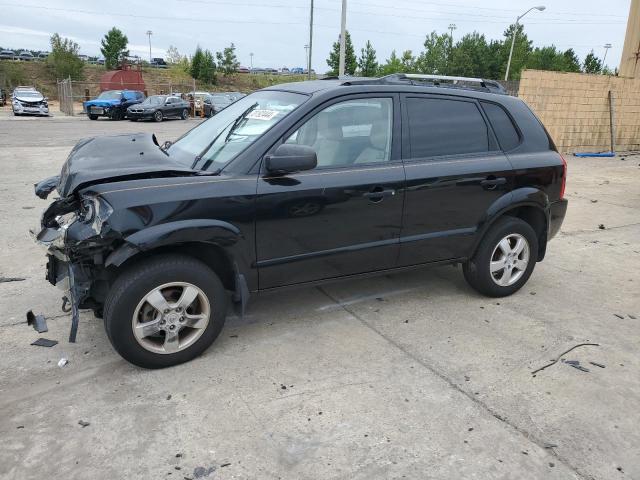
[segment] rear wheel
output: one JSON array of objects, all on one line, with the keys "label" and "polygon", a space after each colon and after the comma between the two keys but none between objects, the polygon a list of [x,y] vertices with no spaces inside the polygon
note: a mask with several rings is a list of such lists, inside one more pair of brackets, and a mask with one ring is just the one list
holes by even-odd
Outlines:
[{"label": "rear wheel", "polygon": [[162,111],[159,110],[155,112],[153,117],[155,122],[162,122],[163,120],[163,115]]},{"label": "rear wheel", "polygon": [[482,240],[474,257],[462,266],[465,278],[470,285],[479,292],[488,296],[497,297],[510,295],[518,290],[526,283],[533,271],[537,259],[538,245],[536,234],[530,225],[519,218],[507,216],[496,222]]},{"label": "rear wheel", "polygon": [[104,318],[107,334],[113,346],[122,357],[133,364],[146,368],[162,368],[186,362],[201,354],[219,335],[225,320],[227,297],[221,282],[216,274],[204,264],[189,257],[177,255],[165,255],[145,260],[125,271],[116,281],[109,292],[104,309]]},{"label": "rear wheel", "polygon": [[98,119],[98,115],[90,114],[88,116],[90,120],[96,120]]}]

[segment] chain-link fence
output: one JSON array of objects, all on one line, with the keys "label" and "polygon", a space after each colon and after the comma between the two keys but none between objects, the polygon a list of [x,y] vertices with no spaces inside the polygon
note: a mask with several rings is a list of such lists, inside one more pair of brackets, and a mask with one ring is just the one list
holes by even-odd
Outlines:
[{"label": "chain-link fence", "polygon": [[[69,79],[65,79],[57,82],[57,89],[60,108],[60,112],[72,116],[83,112],[83,103],[98,96],[102,90],[99,82],[74,81]],[[144,92],[145,96],[167,94],[179,95],[186,94],[193,91],[198,86],[193,83],[158,83],[152,84],[148,83],[142,84],[137,88],[133,88],[130,81],[126,86],[131,89],[136,89]]]}]

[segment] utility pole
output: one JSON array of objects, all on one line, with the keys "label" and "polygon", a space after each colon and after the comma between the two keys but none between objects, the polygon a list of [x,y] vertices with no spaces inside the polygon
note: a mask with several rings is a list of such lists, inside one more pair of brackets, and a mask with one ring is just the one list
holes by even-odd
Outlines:
[{"label": "utility pole", "polygon": [[517,17],[514,27],[512,38],[512,42],[509,55],[508,62],[505,74],[505,81],[507,81],[509,73],[514,47],[516,37],[519,24],[519,20],[525,16],[528,13],[533,10],[544,11],[546,7],[544,6],[536,6],[531,8],[525,12],[521,15]]},{"label": "utility pole", "polygon": [[342,0],[341,28],[340,40],[339,63],[338,76],[344,76],[345,72],[345,54],[346,32],[346,18],[347,0]]},{"label": "utility pole", "polygon": [[603,59],[603,74],[606,67],[606,59],[608,51],[612,46],[611,43],[607,43],[602,47],[605,49],[605,53]]},{"label": "utility pole", "polygon": [[149,62],[151,65],[152,61],[152,57],[151,42],[151,35],[154,33],[150,30],[149,29],[146,33],[149,39]]},{"label": "utility pole", "polygon": [[250,71],[254,70],[253,69],[253,58],[254,54],[252,51],[250,54]]},{"label": "utility pole", "polygon": [[312,60],[313,31],[313,22],[314,4],[314,0],[310,0],[310,15],[309,36],[307,62],[308,79],[311,80]]},{"label": "utility pole", "polygon": [[457,28],[456,24],[452,24],[454,23],[450,24],[449,25],[448,29],[450,30],[451,46],[453,46],[453,31],[457,29]]}]

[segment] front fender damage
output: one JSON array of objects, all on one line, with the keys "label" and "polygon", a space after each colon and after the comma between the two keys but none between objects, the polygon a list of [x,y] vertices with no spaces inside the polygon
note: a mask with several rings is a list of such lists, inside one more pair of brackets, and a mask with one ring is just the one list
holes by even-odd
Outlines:
[{"label": "front fender damage", "polygon": [[46,280],[68,293],[62,299],[70,304],[71,322],[69,341],[73,343],[76,339],[79,321],[79,309],[85,305],[90,296],[93,283],[104,269],[104,251],[119,237],[111,232],[106,221],[112,211],[110,206],[103,200],[97,197],[79,199],[68,197],[53,202],[45,211],[42,217],[40,228],[31,231],[35,241],[46,248],[48,260],[46,271]]}]

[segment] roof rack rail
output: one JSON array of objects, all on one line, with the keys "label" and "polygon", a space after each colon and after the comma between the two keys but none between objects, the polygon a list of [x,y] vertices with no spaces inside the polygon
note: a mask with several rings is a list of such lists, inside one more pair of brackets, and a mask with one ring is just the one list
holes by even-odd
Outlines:
[{"label": "roof rack rail", "polygon": [[493,93],[506,94],[506,90],[498,81],[479,78],[425,74],[398,73],[376,78],[353,78],[345,79],[344,85],[348,85],[403,84],[452,88],[468,89],[477,90]]}]

